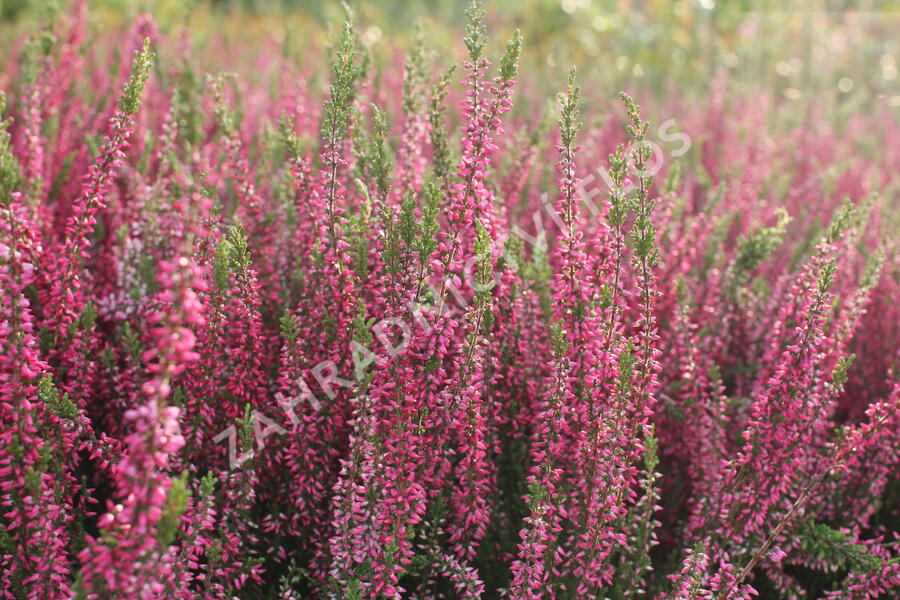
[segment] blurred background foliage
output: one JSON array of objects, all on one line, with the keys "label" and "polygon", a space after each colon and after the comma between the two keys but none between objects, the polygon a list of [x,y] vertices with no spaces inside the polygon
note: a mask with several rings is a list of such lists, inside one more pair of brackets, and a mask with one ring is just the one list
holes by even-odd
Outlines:
[{"label": "blurred background foliage", "polygon": [[[842,107],[849,112],[871,102],[884,103],[900,112],[900,45],[896,35],[900,28],[900,3],[895,0],[530,0],[486,0],[491,37],[498,48],[519,27],[525,38],[523,71],[550,91],[562,88],[569,65],[578,65],[581,77],[596,90],[608,89],[611,98],[618,89],[642,90],[655,97],[675,93],[688,101],[697,94],[707,94],[720,74],[726,74],[729,85],[753,87],[771,94],[772,100]],[[285,52],[301,58],[307,50],[328,44],[345,18],[341,2],[332,0],[92,0],[91,18],[97,31],[126,26],[141,12],[150,12],[165,32],[187,26],[196,43],[219,33],[234,43],[253,44],[268,36],[282,41]],[[377,59],[391,60],[411,39],[419,21],[425,25],[427,45],[435,51],[437,67],[463,56],[461,39],[468,2],[461,0],[349,0],[363,41]],[[0,0],[2,52],[14,51],[12,40],[28,28],[20,27],[22,21],[37,20],[46,0]],[[68,0],[54,0],[65,7]]]}]

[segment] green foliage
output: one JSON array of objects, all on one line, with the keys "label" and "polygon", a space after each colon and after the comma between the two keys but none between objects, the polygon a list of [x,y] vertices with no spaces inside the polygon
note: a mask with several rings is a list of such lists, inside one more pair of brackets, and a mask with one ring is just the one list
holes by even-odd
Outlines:
[{"label": "green foliage", "polygon": [[285,307],[279,320],[279,328],[281,335],[289,347],[295,347],[299,336],[299,325],[296,318],[289,308]]},{"label": "green foliage", "polygon": [[322,129],[322,137],[333,145],[345,137],[353,107],[353,100],[356,94],[355,83],[362,71],[357,63],[358,54],[355,45],[356,40],[353,28],[349,22],[345,22],[332,67],[332,82],[330,86],[330,99],[325,102],[323,110],[324,114]]},{"label": "green foliage", "polygon": [[367,367],[374,362],[374,356],[368,349],[374,339],[372,328],[375,323],[374,319],[368,317],[367,309],[363,300],[358,300],[352,324],[353,330],[353,343],[351,349],[356,379],[359,384],[359,393],[364,394],[374,374],[368,371]]},{"label": "green foliage", "polygon": [[791,219],[783,208],[777,208],[776,213],[776,224],[771,227],[763,227],[744,236],[738,243],[737,253],[732,268],[734,277],[740,280],[757,269],[781,243],[782,238]]},{"label": "green foliage", "polygon": [[847,380],[849,369],[852,365],[856,357],[855,353],[848,356],[841,357],[832,374],[831,381],[832,388],[842,389]]},{"label": "green foliage", "polygon": [[561,115],[559,122],[562,144],[570,152],[573,150],[577,133],[581,129],[582,124],[579,119],[580,115],[578,108],[581,90],[580,86],[575,85],[575,79],[576,71],[574,67],[570,70],[567,93],[559,95],[559,100],[561,107]]},{"label": "green foliage", "polygon": [[485,307],[490,300],[495,283],[492,279],[493,275],[492,248],[492,240],[489,233],[477,219],[475,222],[476,234],[474,249],[476,257],[476,269],[474,285],[475,291],[475,304],[480,308]]},{"label": "green foliage", "polygon": [[287,153],[287,157],[294,160],[299,160],[303,158],[304,150],[300,140],[295,131],[295,121],[292,115],[282,115],[278,122],[278,129],[281,140],[285,147]]},{"label": "green foliage", "polygon": [[820,296],[825,294],[830,289],[834,282],[837,268],[837,263],[836,258],[831,258],[823,267],[819,275],[817,282],[817,290]]},{"label": "green foliage", "polygon": [[225,98],[225,85],[227,81],[234,79],[234,74],[224,73],[220,73],[214,77],[210,76],[209,79],[214,102],[214,112],[218,123],[224,135],[229,138],[235,136],[237,132],[237,119]]},{"label": "green foliage", "polygon": [[610,189],[609,194],[610,206],[606,218],[611,228],[618,230],[623,226],[627,218],[629,207],[627,197],[623,188],[627,165],[624,148],[620,145],[613,154],[609,155],[610,168],[609,172],[610,180]]},{"label": "green foliage", "polygon": [[[28,598],[28,590],[22,583],[27,574],[20,569],[14,569],[5,574],[9,577],[10,590],[8,590],[16,600]],[[13,556],[21,551],[15,540],[11,535],[7,527],[0,527],[0,550],[3,556]]]},{"label": "green foliage", "polygon": [[555,321],[550,324],[550,331],[551,347],[555,357],[559,358],[565,356],[570,346],[567,335],[562,323]]},{"label": "green foliage", "polygon": [[433,182],[428,182],[425,187],[422,206],[422,217],[419,237],[417,244],[418,257],[421,265],[427,265],[431,256],[438,246],[437,235],[440,227],[439,220],[441,193],[437,185]]},{"label": "green foliage", "polygon": [[238,446],[242,454],[246,456],[253,450],[254,433],[253,428],[255,420],[251,410],[251,405],[246,403],[243,417],[236,418],[237,431],[238,437]]},{"label": "green foliage", "polygon": [[373,134],[370,139],[370,149],[366,158],[372,165],[372,176],[377,185],[378,194],[383,198],[387,196],[390,186],[392,164],[387,140],[388,132],[388,125],[386,113],[373,104],[372,106]]},{"label": "green foliage", "polygon": [[445,114],[446,110],[445,101],[448,87],[456,68],[455,64],[444,72],[432,88],[428,115],[430,127],[430,139],[432,147],[433,157],[432,161],[435,178],[446,181],[450,174],[452,169],[448,140],[448,136],[445,123]]},{"label": "green foliage", "polygon": [[[74,150],[66,155],[60,167],[59,171],[52,181],[48,194],[48,198],[54,200],[58,199],[63,185],[69,178],[71,174],[71,170],[78,150]],[[0,172],[2,172],[2,167],[0,167]]]},{"label": "green foliage", "polygon": [[177,477],[173,478],[160,519],[157,525],[157,538],[160,548],[168,548],[174,541],[180,525],[181,516],[185,510],[190,493],[186,485],[187,470]]},{"label": "green foliage", "polygon": [[846,230],[853,224],[855,212],[853,205],[849,200],[845,200],[836,211],[825,235],[824,241],[830,245],[838,241]]},{"label": "green foliage", "polygon": [[480,0],[474,0],[466,12],[468,20],[464,42],[468,50],[470,60],[476,64],[482,56],[482,53],[487,41],[486,32],[486,27],[484,21],[485,15],[485,11]]},{"label": "green foliage", "polygon": [[666,193],[673,193],[680,188],[682,177],[682,166],[680,162],[674,162],[669,168],[665,178],[663,188]]},{"label": "green foliage", "polygon": [[215,490],[217,479],[214,473],[211,471],[208,472],[201,478],[199,491],[200,501],[211,502],[214,498]]},{"label": "green foliage", "polygon": [[[44,60],[51,56],[58,45],[59,40],[54,32],[60,10],[59,4],[54,1],[42,2],[41,10],[44,23],[43,27],[30,38],[26,42],[23,50],[21,70],[19,76],[20,82],[30,88],[37,80]],[[4,3],[0,2],[0,7]]]},{"label": "green foliage", "polygon": [[863,571],[880,569],[882,564],[881,559],[868,553],[863,545],[853,543],[848,537],[838,530],[826,524],[811,519],[804,522],[798,527],[797,536],[804,552],[825,562],[830,570],[849,569],[855,571]]},{"label": "green foliage", "polygon": [[124,87],[123,92],[119,100],[119,109],[126,115],[135,115],[140,107],[141,97],[153,63],[153,54],[150,48],[150,38],[145,38],[142,49],[136,52],[130,76]]},{"label": "green foliage", "polygon": [[42,403],[48,407],[52,412],[62,419],[71,420],[77,419],[82,415],[76,404],[70,400],[68,394],[60,394],[54,384],[51,376],[47,375],[42,377],[39,382],[38,389],[38,397]]},{"label": "green foliage", "polygon": [[218,290],[222,293],[226,293],[230,288],[230,276],[231,272],[230,263],[230,244],[226,237],[222,237],[216,247],[215,256],[213,262],[213,280]]},{"label": "green foliage", "polygon": [[358,180],[374,182],[377,195],[380,202],[384,201],[390,189],[392,167],[391,154],[387,141],[388,133],[388,125],[386,113],[375,105],[370,104],[372,129],[368,136],[361,129],[357,137],[354,151],[357,157],[358,175]]},{"label": "green foliage", "polygon": [[640,586],[643,577],[651,567],[651,558],[649,553],[653,540],[653,534],[657,524],[653,517],[658,507],[659,496],[656,485],[659,475],[657,468],[659,464],[658,449],[658,441],[654,433],[654,429],[652,425],[644,434],[644,471],[643,494],[630,512],[631,525],[634,529],[633,541],[623,553],[623,566],[616,575],[615,598],[628,598],[628,592]]},{"label": "green foliage", "polygon": [[247,277],[251,266],[251,259],[247,237],[240,225],[231,225],[216,247],[216,252],[213,264],[213,280],[220,292],[227,293],[231,286],[231,275],[233,274],[239,277]]},{"label": "green foliage", "polygon": [[647,173],[646,164],[652,153],[651,147],[646,143],[645,135],[650,123],[641,120],[640,107],[625,92],[620,92],[620,97],[625,107],[628,120],[626,127],[633,144],[631,156],[638,181],[638,185],[631,206],[634,213],[634,220],[630,234],[634,243],[633,252],[636,261],[653,268],[659,261],[655,230],[651,218],[655,203],[648,193],[653,182],[653,176]]},{"label": "green foliage", "polygon": [[867,292],[873,289],[877,284],[881,275],[885,259],[885,255],[883,250],[879,250],[868,257],[860,282],[860,287],[861,291]]},{"label": "green foliage", "polygon": [[[351,259],[353,271],[360,280],[365,280],[369,271],[369,240],[371,224],[369,218],[371,210],[371,202],[368,191],[361,179],[355,179],[357,186],[366,199],[362,204],[362,209],[359,214],[352,215],[348,219],[345,230],[347,239],[350,247],[349,252]],[[388,211],[382,211],[383,215]]]},{"label": "green foliage", "polygon": [[518,73],[518,63],[521,52],[522,40],[520,30],[516,29],[514,33],[513,38],[508,42],[500,63],[499,75],[503,81],[510,81],[516,77]]},{"label": "green foliage", "polygon": [[629,337],[626,342],[619,359],[619,373],[617,387],[620,394],[628,394],[632,386],[631,382],[633,377],[634,367],[637,361],[634,351],[634,339]]},{"label": "green foliage", "polygon": [[97,314],[96,307],[89,301],[85,306],[78,318],[69,325],[68,334],[69,339],[73,339],[81,332],[90,332],[93,328],[96,322]]},{"label": "green foliage", "polygon": [[97,317],[97,309],[93,302],[88,301],[85,306],[80,317],[80,323],[83,331],[88,332],[92,331],[96,323]]},{"label": "green foliage", "polygon": [[7,203],[11,199],[11,195],[17,185],[20,175],[18,163],[10,145],[11,139],[8,129],[12,121],[11,117],[4,117],[7,106],[7,96],[2,92],[0,92],[0,202]]},{"label": "green foliage", "polygon": [[424,25],[420,22],[417,23],[414,41],[408,54],[406,63],[404,67],[403,96],[403,114],[408,117],[422,113],[424,109],[424,99],[423,89],[426,82],[428,68],[425,63],[424,36]]},{"label": "green foliage", "polygon": [[413,250],[416,240],[415,202],[414,194],[410,189],[406,194],[400,208],[400,213],[396,216],[394,208],[387,208],[384,212],[384,246],[383,255],[386,271],[393,276],[397,276],[408,262],[408,258]]},{"label": "green foliage", "polygon": [[689,587],[689,593],[688,600],[694,600],[699,597],[702,588],[702,584],[705,573],[703,569],[698,568],[697,563],[700,556],[706,553],[706,548],[702,542],[697,542],[694,547],[690,558],[691,569],[690,573],[691,579],[691,583]]},{"label": "green foliage", "polygon": [[124,347],[125,347],[132,361],[137,364],[140,364],[143,351],[143,346],[141,342],[139,334],[133,329],[130,323],[126,321],[123,323],[122,328],[121,335]]},{"label": "green foliage", "polygon": [[203,133],[204,117],[201,105],[202,89],[202,79],[189,61],[185,60],[179,70],[175,90],[173,91],[170,109],[177,125],[178,135],[187,147],[195,147],[200,143]]},{"label": "green foliage", "polygon": [[532,249],[531,261],[524,265],[522,271],[523,278],[530,283],[531,287],[538,296],[541,307],[541,311],[545,318],[549,318],[552,313],[552,293],[550,287],[553,272],[549,262],[548,249],[545,239],[545,235],[542,231],[538,237],[538,243]]},{"label": "green foliage", "polygon": [[[400,228],[397,223],[397,219],[394,215],[394,209],[384,210],[384,260],[385,270],[392,275],[396,275],[400,272],[402,267],[403,245],[400,240]],[[407,193],[407,199],[411,195]]]},{"label": "green foliage", "polygon": [[405,196],[401,206],[398,226],[405,251],[410,254],[416,249],[417,242],[416,202],[413,192],[410,189]]}]

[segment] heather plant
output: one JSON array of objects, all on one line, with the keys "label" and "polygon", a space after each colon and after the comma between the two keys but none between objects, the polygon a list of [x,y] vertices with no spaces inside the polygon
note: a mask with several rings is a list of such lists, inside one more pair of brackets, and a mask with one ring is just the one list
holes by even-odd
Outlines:
[{"label": "heather plant", "polygon": [[300,60],[270,36],[255,50],[160,27],[145,14],[128,30],[93,31],[85,2],[46,13],[37,33],[13,45],[0,85],[0,597],[12,599],[448,598],[700,600],[897,598],[900,593],[900,246],[896,235],[900,127],[895,114],[860,111],[843,120],[813,102],[809,120],[720,74],[705,99],[692,104],[640,89],[616,95],[573,68],[559,95],[527,52],[532,26],[496,43],[488,10],[476,1],[469,7],[458,48],[440,52],[425,28],[384,56],[372,49],[366,24],[352,12],[325,50],[312,41]]}]

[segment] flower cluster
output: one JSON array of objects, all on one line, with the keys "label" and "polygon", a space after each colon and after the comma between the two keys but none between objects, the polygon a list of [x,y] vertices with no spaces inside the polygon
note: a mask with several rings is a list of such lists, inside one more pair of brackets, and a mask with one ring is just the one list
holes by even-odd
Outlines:
[{"label": "flower cluster", "polygon": [[[545,102],[515,96],[525,38],[517,31],[493,64],[482,5],[469,8],[463,66],[432,77],[426,38],[420,33],[405,61],[376,58],[348,21],[320,70],[313,50],[300,61],[268,40],[257,57],[209,42],[234,74],[202,77],[187,34],[174,44],[146,14],[125,34],[96,34],[125,52],[117,69],[103,51],[86,52],[88,20],[84,1],[58,15],[6,65],[17,76],[0,95],[0,599],[446,598],[703,600],[896,598],[900,591],[900,240],[896,238],[898,153],[871,154],[827,127],[795,125],[751,94],[720,83],[708,105],[679,106],[686,145],[665,162],[648,119],[670,105],[639,105],[627,94],[589,120],[581,116],[604,91],[578,85],[574,69],[549,119],[535,117]],[[872,147],[900,148],[900,127],[891,115],[865,114],[845,126]],[[772,149],[790,142],[809,155],[789,162]],[[733,104],[733,120],[722,118],[722,95]]]}]

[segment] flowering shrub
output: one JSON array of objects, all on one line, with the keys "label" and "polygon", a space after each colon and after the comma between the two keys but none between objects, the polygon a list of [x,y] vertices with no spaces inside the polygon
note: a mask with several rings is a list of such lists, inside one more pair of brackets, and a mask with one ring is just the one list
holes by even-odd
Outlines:
[{"label": "flowering shrub", "polygon": [[[81,2],[20,47],[0,102],[0,474],[0,596],[11,599],[364,598],[864,599],[900,597],[900,373],[900,256],[896,234],[900,131],[895,115],[861,114],[842,131],[808,125],[769,127],[770,107],[753,96],[717,92],[707,104],[680,108],[679,135],[652,125],[627,93],[590,125],[582,123],[583,94],[573,70],[555,111],[556,129],[537,114],[542,102],[515,96],[522,37],[516,32],[494,65],[481,6],[470,8],[463,65],[435,75],[421,37],[403,61],[377,65],[348,22],[330,53],[328,73],[268,55],[273,84],[252,74],[200,76],[187,39],[172,44],[146,15],[121,39],[119,64],[85,52],[88,11]],[[312,82],[327,75],[329,86],[319,102]],[[878,140],[879,152],[868,151],[854,139]]]}]

